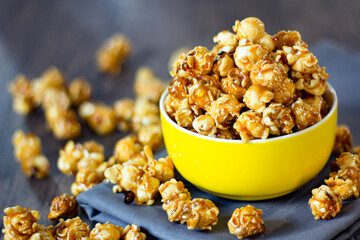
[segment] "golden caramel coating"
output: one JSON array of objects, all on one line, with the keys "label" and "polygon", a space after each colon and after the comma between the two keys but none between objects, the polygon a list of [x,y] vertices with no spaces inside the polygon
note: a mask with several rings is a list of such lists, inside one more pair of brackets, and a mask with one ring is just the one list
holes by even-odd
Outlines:
[{"label": "golden caramel coating", "polygon": [[146,234],[140,231],[140,229],[137,225],[133,224],[130,226],[131,225],[127,225],[123,231],[123,235],[122,239],[125,240],[145,240],[146,238]]},{"label": "golden caramel coating", "polygon": [[159,108],[158,104],[153,102],[146,98],[139,97],[135,99],[134,115],[132,119],[132,127],[135,132],[138,132],[141,128],[155,124],[159,124],[160,123],[160,119]]},{"label": "golden caramel coating", "polygon": [[338,125],[336,131],[335,136],[335,140],[333,148],[333,153],[336,155],[338,155],[343,152],[350,152],[352,148],[353,145],[352,140],[350,129],[345,125]]},{"label": "golden caramel coating", "polygon": [[211,103],[207,110],[208,110],[208,114],[215,120],[216,126],[218,128],[223,130],[229,128],[232,121],[236,118],[240,116],[240,111],[244,105],[245,104],[239,103],[239,102],[235,96],[230,94],[226,94]]},{"label": "golden caramel coating", "polygon": [[215,36],[213,38],[214,43],[218,43],[218,52],[223,52],[230,53],[234,52],[238,44],[238,40],[235,34],[230,32],[231,31],[221,31]]},{"label": "golden caramel coating", "polygon": [[46,157],[41,153],[41,142],[40,138],[33,134],[29,133],[25,135],[23,131],[17,130],[13,136],[12,141],[14,148],[14,154],[18,161],[21,163],[23,171],[28,178],[33,176],[40,179],[48,176],[50,171],[50,163]]},{"label": "golden caramel coating", "polygon": [[26,76],[22,74],[18,74],[9,84],[8,88],[8,92],[12,95],[13,99],[13,109],[16,113],[24,115],[28,114],[34,109],[35,105],[34,101],[33,100],[33,95],[30,81]]},{"label": "golden caramel coating", "polygon": [[338,195],[338,194],[333,191],[327,186],[325,185],[321,185],[320,187],[312,190],[312,197],[309,201],[309,205],[316,220],[323,219],[329,219],[334,218],[341,209],[342,205],[342,202]]},{"label": "golden caramel coating", "polygon": [[236,66],[246,72],[250,72],[253,66],[266,55],[266,53],[264,49],[258,44],[255,44],[245,43],[243,44],[238,46],[233,56]]},{"label": "golden caramel coating", "polygon": [[73,81],[69,84],[68,91],[73,105],[77,106],[81,104],[82,102],[89,101],[91,97],[92,91],[91,85],[90,84],[86,79],[82,77],[78,77],[78,78],[73,79]]},{"label": "golden caramel coating", "polygon": [[144,172],[145,172],[154,177],[160,180],[161,183],[168,181],[174,177],[174,168],[173,163],[170,157],[168,156],[165,158],[161,158],[157,161],[153,158],[153,154],[150,147],[149,146],[145,146],[144,148],[144,152],[147,158],[147,163],[143,166]]},{"label": "golden caramel coating", "polygon": [[328,112],[328,108],[327,104],[325,100],[322,96],[316,96],[311,95],[303,97],[303,101],[316,109],[320,112],[322,117],[326,116],[327,112]]},{"label": "golden caramel coating", "polygon": [[71,193],[75,196],[79,195],[80,193],[85,191],[93,187],[99,183],[104,179],[96,170],[96,169],[89,168],[85,168],[78,171],[75,181],[71,186]]},{"label": "golden caramel coating", "polygon": [[247,107],[258,113],[262,113],[265,109],[266,108],[266,104],[270,102],[274,97],[274,94],[269,90],[265,87],[260,85],[254,84],[245,93],[243,101]]},{"label": "golden caramel coating", "polygon": [[217,129],[215,120],[208,114],[204,114],[206,115],[202,115],[194,119],[193,124],[192,122],[193,127],[199,134],[207,136],[211,136],[212,137],[216,135]]},{"label": "golden caramel coating", "polygon": [[80,239],[83,237],[89,237],[90,231],[90,227],[86,223],[81,221],[80,217],[75,217],[77,218],[68,219],[65,221],[61,218],[59,222],[54,228],[54,235],[56,239],[57,240],[61,240]]},{"label": "golden caramel coating", "polygon": [[61,108],[57,107],[50,107],[52,108],[46,110],[45,113],[46,120],[49,127],[52,131],[56,139],[71,139],[75,138],[79,136],[81,132],[81,126],[79,122],[78,121],[75,111],[70,109],[62,110]]},{"label": "golden caramel coating", "polygon": [[53,107],[57,107],[61,110],[65,110],[69,109],[72,103],[71,98],[68,93],[66,89],[62,88],[48,88],[44,93],[42,97],[41,105],[45,111]]},{"label": "golden caramel coating", "polygon": [[248,205],[243,207],[235,209],[230,220],[228,222],[228,226],[230,233],[236,235],[240,239],[246,238],[256,234],[265,232],[265,226],[261,216],[263,212],[261,209],[257,209],[251,205]]},{"label": "golden caramel coating", "polygon": [[46,70],[42,73],[41,77],[32,81],[31,84],[35,104],[39,106],[42,102],[42,100],[43,96],[48,89],[54,88],[59,89],[63,89],[65,88],[66,80],[64,75],[57,67],[53,66],[51,66]]},{"label": "golden caramel coating", "polygon": [[53,226],[50,226],[46,227],[43,225],[38,225],[38,229],[37,229],[36,233],[35,233],[28,239],[31,240],[56,240],[53,235]]},{"label": "golden caramel coating", "polygon": [[90,237],[95,240],[120,240],[121,237],[123,232],[123,228],[116,225],[111,224],[107,222],[108,223],[103,224],[97,223],[90,233]]},{"label": "golden caramel coating", "polygon": [[262,37],[265,33],[265,27],[261,20],[252,16],[241,21],[237,20],[236,19],[235,24],[233,27],[234,32],[236,32],[239,39],[243,39],[244,38],[252,42],[254,42]]},{"label": "golden caramel coating", "polygon": [[291,109],[284,107],[282,104],[278,103],[272,103],[264,110],[263,115],[263,123],[267,126],[269,127],[270,134],[278,136],[292,133],[292,130],[295,125],[294,120],[291,114]]},{"label": "golden caramel coating", "polygon": [[218,220],[217,215],[218,217],[219,211],[219,210],[212,201],[207,199],[196,198],[194,199],[188,203],[182,216],[183,219],[186,220],[187,225],[188,229],[191,229],[198,228],[202,230],[211,230],[213,226],[217,224]]},{"label": "golden caramel coating", "polygon": [[189,88],[189,99],[190,104],[195,104],[200,108],[205,109],[210,105],[212,101],[216,100],[220,95],[220,92],[218,88],[212,85],[205,84],[202,82],[197,82]]},{"label": "golden caramel coating", "polygon": [[231,129],[227,129],[223,130],[222,129],[218,129],[216,136],[216,138],[227,139],[235,139],[239,138],[235,131],[236,130]]},{"label": "golden caramel coating", "polygon": [[284,46],[283,49],[285,51],[287,59],[288,64],[291,68],[293,70],[302,73],[306,74],[313,73],[319,68],[318,64],[318,60],[311,52],[310,53],[306,47],[296,46],[290,47]]},{"label": "golden caramel coating", "polygon": [[338,158],[336,158],[336,162],[335,163],[338,169],[343,170],[345,170],[350,167],[359,168],[360,168],[360,160],[358,155],[356,154],[352,154],[349,152],[342,152]]},{"label": "golden caramel coating", "polygon": [[295,123],[299,130],[305,129],[307,127],[313,125],[318,122],[322,119],[320,111],[317,108],[306,103],[300,98],[298,98],[291,106],[292,113],[295,119]]},{"label": "golden caramel coating", "polygon": [[153,70],[147,67],[141,67],[136,71],[134,87],[135,95],[136,93],[137,97],[142,97],[150,99],[151,101],[158,102],[160,99],[162,92],[165,90],[166,86],[161,79],[156,78],[155,74],[154,74]]},{"label": "golden caramel coating", "polygon": [[260,38],[255,42],[257,43],[268,53],[272,52],[274,50],[276,43],[273,37],[270,35],[266,33]]},{"label": "golden caramel coating", "polygon": [[335,172],[330,173],[330,177],[329,179],[325,179],[325,182],[329,187],[331,189],[335,192],[338,193],[339,197],[341,200],[345,200],[353,196],[356,198],[360,197],[359,196],[360,184],[360,170],[359,168],[349,167],[349,168]]},{"label": "golden caramel coating", "polygon": [[119,33],[115,33],[99,48],[96,54],[97,65],[99,70],[105,73],[109,73],[114,75],[118,74],[121,70],[121,66],[125,59],[131,54],[132,48],[130,40],[124,35]]},{"label": "golden caramel coating", "polygon": [[128,161],[131,157],[133,155],[138,152],[139,152],[143,149],[143,145],[142,145],[137,137],[133,135],[129,135],[117,141],[117,142],[114,149],[114,157],[115,155],[117,163],[122,163]]},{"label": "golden caramel coating", "polygon": [[182,54],[175,64],[173,65],[173,69],[171,73],[170,73],[172,77],[176,77],[174,76],[189,78],[207,74],[211,71],[214,58],[215,60],[215,55],[206,48],[204,47],[198,46],[192,50],[187,53],[188,55]]},{"label": "golden caramel coating", "polygon": [[242,100],[247,88],[249,87],[250,83],[250,79],[247,73],[237,68],[232,68],[229,72],[227,77],[222,79],[220,88],[223,93],[230,94],[234,95],[240,102]]},{"label": "golden caramel coating", "polygon": [[190,129],[192,128],[192,124],[195,118],[195,114],[194,113],[191,109],[185,108],[180,108],[182,109],[178,109],[175,113],[175,119],[178,125],[182,126],[182,127]]},{"label": "golden caramel coating", "polygon": [[118,129],[125,131],[131,130],[131,123],[134,113],[134,111],[135,105],[133,100],[128,98],[123,98],[125,99],[118,100],[114,103],[113,107],[118,121]]},{"label": "golden caramel coating", "polygon": [[81,169],[91,168],[94,169],[98,168],[101,163],[105,160],[104,149],[102,145],[94,141],[89,141],[82,144],[78,143],[76,144],[72,141],[68,141],[65,146],[65,147],[59,150],[59,156],[57,165],[59,170],[64,173],[68,175],[75,174]]},{"label": "golden caramel coating", "polygon": [[303,90],[310,94],[318,96],[320,96],[324,94],[328,87],[326,81],[329,77],[329,76],[325,71],[325,67],[318,67],[315,72],[314,72],[310,74],[305,74],[295,71],[291,71],[291,75],[294,80],[296,81],[295,85],[297,90]]},{"label": "golden caramel coating", "polygon": [[212,69],[214,73],[222,77],[226,77],[231,69],[233,69],[235,65],[233,58],[229,55],[225,53],[218,55],[218,57],[216,59]]},{"label": "golden caramel coating", "polygon": [[162,202],[171,201],[172,201],[183,195],[185,196],[184,199],[187,198],[191,199],[189,191],[185,188],[183,182],[179,181],[176,181],[174,178],[170,180],[160,185],[159,190],[160,193],[162,198]]},{"label": "golden caramel coating", "polygon": [[265,125],[262,121],[262,120],[261,116],[251,111],[246,111],[248,112],[243,112],[237,120],[233,127],[239,134],[243,142],[247,142],[252,139],[265,139],[268,137],[269,133],[269,127]]},{"label": "golden caramel coating", "polygon": [[116,127],[117,123],[115,112],[112,108],[102,103],[83,102],[79,107],[78,112],[80,117],[85,120],[90,127],[98,134],[101,135],[105,135],[110,133],[114,131]]},{"label": "golden caramel coating", "polygon": [[61,195],[56,197],[52,200],[52,201],[49,214],[48,215],[48,219],[51,221],[56,221],[60,218],[71,218],[76,216],[78,212],[78,204],[75,198],[75,197],[69,195],[65,193]]},{"label": "golden caramel coating", "polygon": [[278,85],[286,79],[287,73],[286,75],[286,70],[282,64],[274,61],[269,58],[266,59],[257,61],[256,63],[251,70],[250,77],[253,84],[257,84],[266,87],[270,90],[272,90]]},{"label": "golden caramel coating", "polygon": [[170,95],[168,95],[165,100],[164,106],[166,111],[170,118],[175,119],[176,112],[179,110],[184,109],[188,109],[190,108],[189,99],[187,98],[185,98],[182,100],[179,99]]},{"label": "golden caramel coating", "polygon": [[5,214],[7,215],[3,217],[4,230],[3,228],[2,231],[4,235],[4,239],[9,240],[26,240],[30,238],[32,234],[33,234],[38,230],[38,226],[37,222],[40,218],[39,212],[35,210],[30,211],[30,208],[25,209],[19,206],[14,207],[9,207],[3,210]]},{"label": "golden caramel coating", "polygon": [[150,149],[156,150],[163,145],[163,138],[161,124],[154,124],[152,125],[146,126],[141,128],[138,133],[138,138],[141,144],[150,146],[152,148]]},{"label": "golden caramel coating", "polygon": [[187,97],[188,97],[188,88],[191,83],[189,79],[183,78],[174,78],[170,84],[170,85],[168,88],[169,95],[180,100],[182,100]]},{"label": "golden caramel coating", "polygon": [[307,48],[308,47],[306,43],[303,41],[302,41],[300,33],[296,31],[286,31],[282,30],[273,36],[276,43],[277,50],[278,49],[282,49],[283,46],[293,47],[294,46],[298,46]]},{"label": "golden caramel coating", "polygon": [[153,177],[146,173],[144,173],[140,181],[137,186],[136,186],[131,189],[135,194],[135,200],[137,204],[140,204],[151,205],[154,203],[154,199],[155,195],[158,191],[158,189],[160,185],[160,180],[154,177]]},{"label": "golden caramel coating", "polygon": [[183,46],[185,47],[180,47],[180,48],[173,51],[168,61],[168,72],[171,72],[173,67],[173,66],[181,56],[182,54],[186,55],[191,49],[189,47]]}]

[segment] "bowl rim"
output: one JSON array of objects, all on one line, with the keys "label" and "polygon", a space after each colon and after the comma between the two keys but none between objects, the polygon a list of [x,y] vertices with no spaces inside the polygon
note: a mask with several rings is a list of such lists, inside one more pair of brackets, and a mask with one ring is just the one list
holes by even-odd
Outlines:
[{"label": "bowl rim", "polygon": [[210,141],[230,143],[244,144],[255,143],[262,143],[276,141],[297,136],[313,130],[329,119],[334,113],[337,107],[338,103],[337,95],[335,89],[327,82],[328,87],[325,93],[329,92],[332,97],[333,95],[333,102],[330,110],[325,117],[318,122],[311,126],[307,128],[297,132],[281,136],[265,139],[254,139],[249,141],[245,143],[240,139],[226,139],[211,137],[199,134],[191,131],[187,129],[180,126],[169,117],[165,109],[165,99],[168,95],[168,88],[165,89],[161,96],[159,104],[161,114],[165,119],[168,122],[174,127],[179,130],[187,134],[189,134],[195,137],[205,139]]}]

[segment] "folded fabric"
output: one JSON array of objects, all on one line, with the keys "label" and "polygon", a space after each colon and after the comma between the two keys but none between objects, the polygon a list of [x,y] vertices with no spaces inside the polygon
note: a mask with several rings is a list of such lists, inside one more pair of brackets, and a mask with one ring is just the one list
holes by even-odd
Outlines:
[{"label": "folded fabric", "polygon": [[[306,239],[310,240],[347,239],[358,232],[360,225],[360,200],[354,199],[343,201],[343,207],[338,215],[332,220],[315,220],[308,205],[308,201],[311,197],[311,190],[322,185],[330,172],[329,164],[333,157],[331,157],[328,163],[320,173],[311,181],[298,190],[285,196],[269,200],[249,202],[224,199],[204,192],[196,188],[177,173],[176,179],[184,182],[185,186],[190,191],[192,198],[204,198],[212,200],[219,209],[219,221],[212,231],[188,230],[186,225],[168,222],[166,213],[162,208],[160,200],[156,201],[153,206],[139,206],[134,203],[126,205],[123,200],[125,194],[121,193],[113,194],[111,184],[102,183],[76,197],[78,202],[85,210],[91,220],[98,222],[108,222],[122,226],[135,223],[148,235],[148,239],[195,239],[199,240],[224,239],[237,239],[228,230],[227,223],[235,209],[249,204],[263,210],[263,218],[267,232],[258,236],[257,239]],[[360,111],[354,111],[360,109],[360,94],[355,94],[359,89],[351,89],[352,83],[360,77],[360,55],[347,53],[331,43],[323,43],[315,46],[312,50],[319,59],[320,66],[326,66],[330,76],[329,82],[333,85],[339,95],[339,118],[342,123],[350,122],[356,114],[355,119],[359,119]],[[167,155],[165,149],[155,154],[155,159]],[[360,128],[352,129],[353,136],[360,136]],[[342,104],[352,108],[341,108]]]}]

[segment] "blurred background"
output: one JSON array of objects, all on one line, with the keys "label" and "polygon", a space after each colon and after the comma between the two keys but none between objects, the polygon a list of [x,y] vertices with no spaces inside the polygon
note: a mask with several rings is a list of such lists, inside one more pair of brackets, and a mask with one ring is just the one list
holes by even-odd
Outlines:
[{"label": "blurred background", "polygon": [[[266,32],[272,35],[281,30],[296,30],[300,32],[304,41],[308,43],[311,49],[315,46],[331,43],[336,48],[353,55],[360,55],[360,1],[348,0],[339,0],[335,1],[321,0],[290,1],[286,0],[261,1],[243,0],[195,0],[170,1],[162,0],[143,1],[137,0],[60,0],[0,0],[0,176],[0,211],[9,206],[19,205],[40,211],[42,224],[48,224],[47,215],[52,198],[64,192],[70,193],[70,185],[75,179],[61,174],[56,167],[58,150],[66,141],[57,141],[46,128],[43,113],[39,110],[27,117],[15,114],[11,107],[11,98],[6,89],[7,84],[19,71],[31,78],[38,77],[49,65],[55,65],[65,73],[69,81],[78,76],[85,76],[92,85],[94,92],[93,96],[95,100],[111,104],[119,98],[134,97],[132,86],[136,69],[142,66],[150,66],[157,76],[166,81],[170,80],[167,65],[172,52],[182,46],[192,47],[202,45],[209,48],[213,46],[212,37],[222,30],[231,30],[236,19],[241,20],[252,15],[264,21]],[[14,131],[18,128],[36,133],[42,139],[44,152],[51,162],[51,177],[44,180],[27,179],[23,174],[18,163],[14,161],[11,137]],[[123,33],[129,37],[133,46],[133,52],[123,65],[122,72],[118,76],[103,75],[96,70],[95,53],[102,42],[116,32]],[[349,88],[349,94],[344,93],[339,97],[340,109],[339,122],[348,124],[352,128],[359,128],[359,104],[353,103],[351,98],[360,91],[360,81],[358,77],[352,82],[343,83]],[[118,139],[126,134],[119,132],[99,138],[85,126],[79,141],[95,139],[104,144],[107,156],[111,154],[113,146]],[[330,75],[329,82],[336,87],[342,87],[341,79],[332,79],[331,68],[326,68]],[[354,112],[354,117],[342,118],[341,112]],[[360,144],[360,135],[354,135],[355,143]],[[360,66],[350,66],[355,69]]]}]

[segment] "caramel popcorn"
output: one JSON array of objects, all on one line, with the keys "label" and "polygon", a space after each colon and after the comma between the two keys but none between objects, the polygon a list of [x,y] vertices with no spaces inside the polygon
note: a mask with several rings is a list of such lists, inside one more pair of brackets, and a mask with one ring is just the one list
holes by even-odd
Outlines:
[{"label": "caramel popcorn", "polygon": [[46,227],[43,225],[38,225],[38,230],[28,239],[31,240],[56,240],[53,235],[53,226]]},{"label": "caramel popcorn", "polygon": [[51,221],[56,221],[60,218],[71,218],[76,216],[78,211],[78,205],[76,200],[74,196],[69,196],[69,195],[65,193],[55,198],[54,198],[51,204],[50,211],[48,215],[48,219]]},{"label": "caramel popcorn", "polygon": [[263,123],[270,128],[269,129],[270,134],[278,136],[292,133],[292,130],[295,125],[294,120],[291,114],[291,109],[284,107],[282,104],[278,103],[272,103],[264,110],[263,115]]},{"label": "caramel popcorn", "polygon": [[112,132],[116,129],[117,121],[116,116],[114,110],[110,107],[102,103],[83,102],[79,107],[78,112],[80,117],[85,120],[88,124],[96,133],[100,135],[104,135]]},{"label": "caramel popcorn", "polygon": [[48,160],[41,152],[41,140],[35,135],[31,133],[25,135],[23,131],[17,130],[14,134],[12,140],[14,148],[14,154],[17,159],[21,163],[23,171],[26,176],[30,177],[34,176],[41,179],[47,177],[49,174],[50,168],[50,164]]},{"label": "caramel popcorn", "polygon": [[30,208],[25,209],[19,206],[9,207],[4,210],[5,215],[3,218],[4,229],[2,231],[4,235],[4,239],[9,240],[25,240],[30,238],[32,234],[33,234],[38,230],[38,226],[37,222],[40,218],[39,212],[35,210],[30,211]]},{"label": "caramel popcorn", "polygon": [[149,99],[155,102],[159,102],[162,93],[166,87],[162,80],[157,78],[156,77],[154,73],[150,68],[146,67],[142,67],[137,70],[135,77],[134,89],[137,96]]},{"label": "caramel popcorn", "polygon": [[330,173],[330,178],[325,180],[325,182],[334,192],[338,193],[341,200],[345,200],[353,196],[356,198],[360,197],[359,196],[360,180],[360,169],[356,167],[349,167],[349,168],[335,172]]},{"label": "caramel popcorn", "polygon": [[334,146],[333,147],[333,153],[336,155],[338,155],[343,152],[350,152],[352,148],[353,145],[352,140],[350,129],[345,125],[339,125],[336,130]]},{"label": "caramel popcorn", "polygon": [[154,124],[152,125],[146,126],[141,128],[138,133],[138,138],[141,144],[150,146],[152,148],[150,149],[156,150],[163,145],[162,129],[160,124]]},{"label": "caramel popcorn", "polygon": [[133,224],[130,226],[131,225],[127,225],[123,231],[123,239],[126,240],[145,240],[146,238],[146,234],[140,231],[140,229],[137,225]]},{"label": "caramel popcorn", "polygon": [[49,127],[52,131],[55,137],[59,139],[71,139],[79,136],[81,132],[81,127],[79,122],[78,121],[75,111],[74,111],[70,109],[63,110],[56,106],[50,108],[45,111],[45,116]]},{"label": "caramel popcorn", "polygon": [[85,191],[93,187],[101,182],[104,178],[104,177],[99,174],[96,170],[96,169],[89,168],[85,168],[78,171],[75,182],[71,185],[71,193],[75,196],[79,195],[80,193]]},{"label": "caramel popcorn", "polygon": [[131,157],[133,155],[138,152],[139,152],[143,149],[143,145],[142,145],[137,137],[133,135],[129,135],[129,136],[123,138],[118,141],[117,142],[115,146],[114,152],[114,156],[116,160],[118,163],[122,163],[128,161]]},{"label": "caramel popcorn", "polygon": [[86,223],[82,222],[80,218],[76,216],[76,218],[69,219],[65,221],[61,218],[59,222],[54,228],[54,235],[57,240],[79,239],[83,237],[89,237],[90,232],[90,228]]},{"label": "caramel popcorn", "polygon": [[205,199],[196,198],[192,200],[190,194],[181,181],[177,182],[174,178],[162,184],[159,188],[159,191],[162,197],[163,206],[162,206],[165,211],[167,211],[169,221],[180,221],[181,224],[187,223],[188,229],[198,228],[202,230],[206,229],[211,231],[212,226],[216,225],[218,221],[217,216],[219,213],[219,211],[212,201]]},{"label": "caramel popcorn", "polygon": [[116,225],[111,224],[107,222],[108,223],[103,224],[97,223],[90,233],[90,238],[96,240],[120,240],[121,237],[124,229]]},{"label": "caramel popcorn", "polygon": [[359,168],[360,168],[360,163],[359,156],[355,154],[351,154],[350,152],[342,152],[338,158],[336,158],[335,164],[336,170],[337,171],[338,169],[345,170],[350,167]]},{"label": "caramel popcorn", "polygon": [[331,190],[328,186],[324,185],[323,185],[318,188],[312,190],[312,197],[309,201],[309,205],[316,220],[323,219],[330,219],[336,216],[337,214],[340,210],[342,206],[342,202],[337,193]]},{"label": "caramel popcorn", "polygon": [[59,170],[64,173],[68,175],[76,174],[80,169],[84,169],[89,168],[96,169],[103,163],[105,159],[103,146],[94,141],[89,141],[82,144],[78,143],[76,144],[72,141],[68,141],[63,149],[59,149],[59,156],[57,164]]},{"label": "caramel popcorn", "polygon": [[92,91],[90,83],[84,78],[82,77],[78,77],[80,78],[76,78],[69,84],[68,91],[73,105],[77,106],[81,104],[82,102],[89,101],[91,97]]},{"label": "caramel popcorn", "polygon": [[168,70],[170,73],[172,69],[174,64],[175,64],[182,54],[186,55],[191,49],[189,47],[183,46],[185,47],[179,47],[181,48],[174,50],[176,51],[173,51],[168,61]]},{"label": "caramel popcorn", "polygon": [[187,54],[188,55],[182,54],[177,62],[173,65],[173,69],[171,73],[170,73],[173,77],[177,76],[182,77],[195,77],[200,75],[204,75],[210,72],[215,58],[215,55],[208,50],[207,48],[203,47],[196,47]]},{"label": "caramel popcorn", "polygon": [[150,147],[149,146],[145,146],[144,148],[144,152],[147,158],[147,162],[144,166],[143,168],[146,173],[149,173],[149,175],[154,177],[160,180],[160,182],[164,182],[168,181],[174,177],[174,168],[173,163],[170,157],[168,156],[165,158],[161,158],[157,161],[153,158],[153,154]]},{"label": "caramel popcorn", "polygon": [[269,133],[269,127],[264,124],[260,116],[257,114],[251,111],[247,111],[242,113],[235,123],[233,127],[239,134],[240,135],[243,142],[247,142],[252,139],[257,138],[265,139],[268,137]]},{"label": "caramel popcorn", "polygon": [[[180,126],[203,135],[228,139],[242,139],[245,143],[252,139],[266,138],[271,137],[283,135],[302,130],[320,121],[328,112],[328,107],[323,95],[328,87],[326,81],[329,77],[324,67],[319,66],[317,58],[312,54],[298,32],[294,31],[281,31],[273,36],[266,33],[264,25],[259,19],[251,17],[240,21],[236,20],[233,29],[235,33],[228,31],[221,31],[213,39],[216,44],[210,51],[204,47],[198,46],[186,54],[181,55],[171,71],[172,81],[168,89],[169,94],[165,100],[165,109],[170,118]],[[219,102],[223,101],[225,97],[230,99],[226,107],[220,107]],[[241,106],[239,113],[234,106]],[[237,98],[239,105],[232,98]],[[228,112],[232,107],[232,113]]]},{"label": "caramel popcorn", "polygon": [[101,72],[108,73],[116,75],[121,71],[121,66],[124,60],[130,55],[132,48],[130,41],[126,36],[122,34],[116,33],[109,38],[98,50],[96,54],[96,57],[98,68]]},{"label": "caramel popcorn", "polygon": [[256,234],[265,232],[265,228],[264,223],[261,217],[262,213],[263,213],[261,209],[257,209],[251,205],[248,205],[243,207],[235,209],[230,220],[228,222],[228,226],[230,233],[236,235],[240,239],[246,238]]},{"label": "caramel popcorn", "polygon": [[35,104],[33,100],[33,95],[30,81],[26,76],[22,74],[18,74],[10,83],[8,87],[8,92],[12,95],[13,99],[13,108],[16,113],[24,115],[28,114],[35,108]]},{"label": "caramel popcorn", "polygon": [[118,129],[126,131],[131,130],[131,122],[134,115],[134,111],[135,105],[133,100],[128,98],[127,98],[116,101],[113,106],[114,108],[115,114],[118,120]]},{"label": "caramel popcorn", "polygon": [[155,124],[159,124],[160,122],[160,117],[158,104],[155,103],[146,98],[139,97],[135,99],[134,115],[132,119],[132,127],[135,132],[138,132],[141,128]]},{"label": "caramel popcorn", "polygon": [[43,94],[41,104],[44,110],[47,111],[52,108],[56,107],[63,111],[68,110],[72,104],[71,99],[66,89],[52,88],[48,88]]}]

